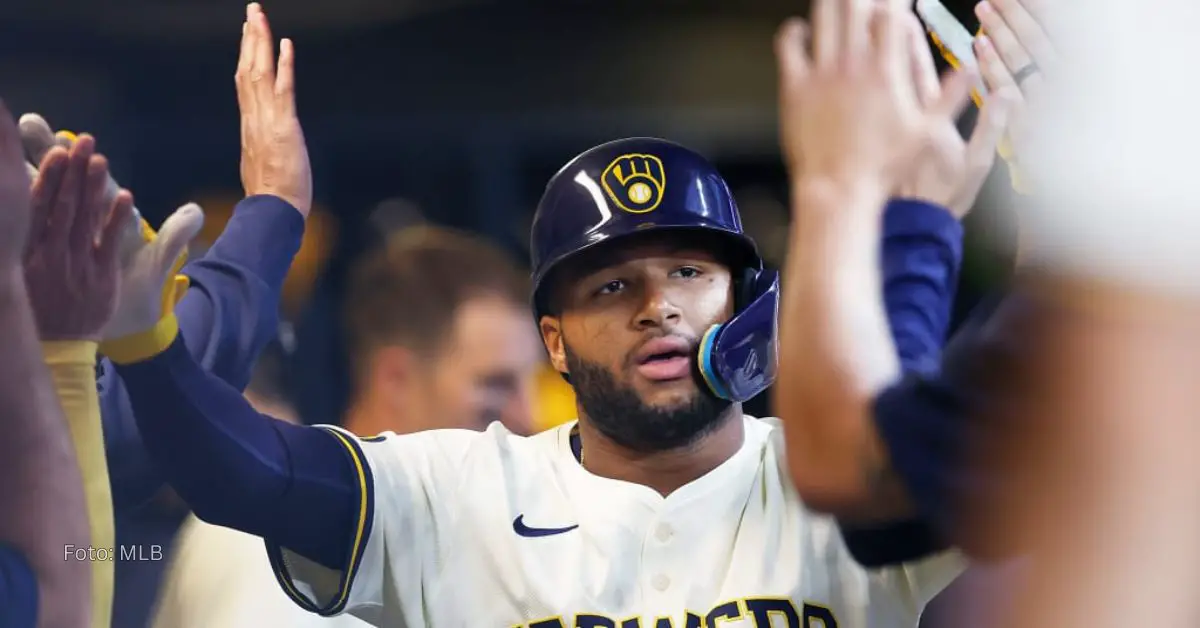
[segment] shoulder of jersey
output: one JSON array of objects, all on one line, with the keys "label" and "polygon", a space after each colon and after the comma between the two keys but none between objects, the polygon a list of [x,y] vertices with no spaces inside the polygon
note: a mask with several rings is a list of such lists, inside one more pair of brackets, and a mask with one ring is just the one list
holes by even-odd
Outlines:
[{"label": "shoulder of jersey", "polygon": [[[529,436],[513,433],[498,421],[491,423],[485,431],[473,433],[471,448],[482,454],[486,451],[498,451],[519,460],[531,461],[536,458],[553,457],[559,453],[561,441],[568,438],[574,426],[574,421],[557,426]],[[468,458],[473,454],[468,453]]]},{"label": "shoulder of jersey", "polygon": [[527,436],[515,434],[509,431],[498,422],[492,424],[485,433],[495,432],[495,437],[502,442],[502,446],[517,452],[533,454],[554,455],[560,451],[560,443],[570,438],[570,435],[576,424],[574,420],[544,430],[535,434]]}]

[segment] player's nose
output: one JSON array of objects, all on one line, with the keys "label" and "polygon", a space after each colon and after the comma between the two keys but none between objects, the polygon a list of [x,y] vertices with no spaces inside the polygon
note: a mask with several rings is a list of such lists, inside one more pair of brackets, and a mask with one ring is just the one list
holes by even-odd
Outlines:
[{"label": "player's nose", "polygon": [[635,327],[640,331],[655,328],[669,329],[678,323],[681,319],[682,311],[668,297],[662,287],[655,285],[646,285],[643,292],[642,304],[635,317]]}]

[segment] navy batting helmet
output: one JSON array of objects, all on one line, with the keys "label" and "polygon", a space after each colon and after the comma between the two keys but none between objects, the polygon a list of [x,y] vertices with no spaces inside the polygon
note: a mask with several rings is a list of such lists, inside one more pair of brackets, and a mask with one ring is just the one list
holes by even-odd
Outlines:
[{"label": "navy batting helmet", "polygon": [[539,319],[547,313],[546,279],[562,263],[598,245],[646,231],[688,231],[715,234],[728,242],[726,252],[734,262],[736,313],[732,319],[705,332],[696,363],[704,382],[716,396],[738,402],[749,400],[771,384],[776,372],[776,337],[778,301],[778,274],[765,270],[755,243],[744,234],[736,205],[725,181],[704,157],[678,144],[655,138],[630,138],[605,143],[579,154],[551,178],[535,213],[531,235],[534,313]]}]

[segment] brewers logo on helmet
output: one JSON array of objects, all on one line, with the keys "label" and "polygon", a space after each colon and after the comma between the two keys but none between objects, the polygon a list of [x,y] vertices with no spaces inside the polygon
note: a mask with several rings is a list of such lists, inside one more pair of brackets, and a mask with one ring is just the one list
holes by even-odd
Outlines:
[{"label": "brewers logo on helmet", "polygon": [[669,231],[717,234],[732,261],[731,273],[735,280],[736,315],[730,320],[705,332],[696,361],[703,381],[714,395],[735,401],[745,401],[763,391],[774,379],[777,361],[775,341],[778,303],[778,274],[765,269],[755,243],[744,234],[738,210],[727,185],[714,166],[698,153],[672,142],[654,138],[630,138],[597,145],[574,158],[549,181],[535,214],[530,238],[533,269],[533,302],[536,318],[548,314],[545,285],[551,272],[563,263],[600,244],[616,242],[638,232]]},{"label": "brewers logo on helmet", "polygon": [[643,154],[626,154],[616,158],[606,167],[601,176],[601,185],[612,201],[622,210],[632,213],[646,213],[655,210],[662,200],[666,182],[662,160],[655,155]]}]

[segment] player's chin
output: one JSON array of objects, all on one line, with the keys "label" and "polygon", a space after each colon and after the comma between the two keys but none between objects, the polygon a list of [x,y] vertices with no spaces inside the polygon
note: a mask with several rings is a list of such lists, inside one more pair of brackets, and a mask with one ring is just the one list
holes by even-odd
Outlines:
[{"label": "player's chin", "polygon": [[661,410],[670,410],[686,406],[692,403],[701,392],[692,377],[667,380],[647,380],[639,383],[639,396],[646,405]]}]

